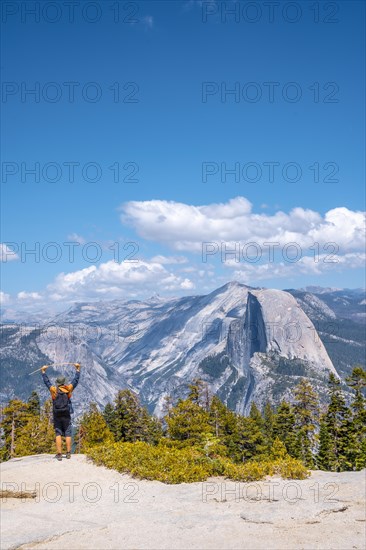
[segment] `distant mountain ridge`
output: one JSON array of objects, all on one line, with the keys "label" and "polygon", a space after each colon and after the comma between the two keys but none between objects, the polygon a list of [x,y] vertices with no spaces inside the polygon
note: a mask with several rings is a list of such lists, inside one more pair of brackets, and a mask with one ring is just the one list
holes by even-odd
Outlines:
[{"label": "distant mountain ridge", "polygon": [[366,302],[364,289],[348,289],[340,290],[332,289],[319,291],[317,286],[317,293],[313,294],[305,290],[287,290],[294,296],[301,307],[313,322],[339,375],[343,378],[351,372],[353,365],[358,364],[365,366],[366,356]]},{"label": "distant mountain ridge", "polygon": [[[362,292],[331,290],[314,294],[304,290],[285,291],[251,287],[233,281],[207,295],[168,299],[155,296],[149,300],[113,301],[79,303],[59,314],[42,327],[3,324],[1,354],[3,379],[2,402],[15,395],[26,398],[34,388],[40,390],[43,397],[47,396],[38,374],[28,378],[28,373],[43,364],[78,361],[83,364],[82,381],[75,395],[75,405],[80,411],[92,400],[102,406],[112,399],[118,389],[129,387],[139,393],[141,400],[152,412],[161,413],[164,396],[168,394],[178,397],[186,395],[188,383],[197,377],[203,378],[214,392],[234,410],[247,414],[252,400],[263,406],[268,399],[277,404],[283,397],[291,399],[293,387],[302,375],[308,377],[324,398],[329,372],[346,375],[352,367],[347,358],[362,358],[362,302],[365,298]],[[50,377],[60,373],[69,374],[68,368],[49,369]],[[344,337],[336,333],[336,327],[348,332]],[[346,309],[350,317],[342,314]]]}]

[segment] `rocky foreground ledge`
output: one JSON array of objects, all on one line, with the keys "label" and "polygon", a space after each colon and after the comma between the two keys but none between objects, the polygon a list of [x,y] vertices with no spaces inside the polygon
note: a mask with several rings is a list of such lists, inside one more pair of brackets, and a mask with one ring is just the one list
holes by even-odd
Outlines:
[{"label": "rocky foreground ledge", "polygon": [[1,465],[1,490],[31,493],[29,498],[3,498],[1,508],[1,549],[8,549],[122,549],[224,549],[343,549],[364,549],[366,542],[365,501],[366,471],[335,473],[314,471],[309,479],[298,481],[284,480],[273,477],[261,482],[251,483],[237,483],[218,478],[191,484],[167,485],[154,481],[138,480],[92,464],[82,455],[75,455],[69,460],[57,461],[47,454],[14,459]]}]

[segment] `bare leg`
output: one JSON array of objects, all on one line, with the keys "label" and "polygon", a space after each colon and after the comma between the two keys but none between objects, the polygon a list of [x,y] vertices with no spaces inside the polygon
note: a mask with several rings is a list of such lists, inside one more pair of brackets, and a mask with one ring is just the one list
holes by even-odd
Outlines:
[{"label": "bare leg", "polygon": [[62,439],[60,435],[57,435],[56,438],[56,446],[57,454],[61,454],[62,450]]},{"label": "bare leg", "polygon": [[72,442],[72,438],[67,436],[66,439],[66,444],[67,452],[69,452],[70,454],[71,450]]}]

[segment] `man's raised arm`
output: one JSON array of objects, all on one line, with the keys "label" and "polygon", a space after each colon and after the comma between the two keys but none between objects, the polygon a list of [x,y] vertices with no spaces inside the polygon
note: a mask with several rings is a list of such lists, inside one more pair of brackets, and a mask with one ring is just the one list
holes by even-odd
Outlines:
[{"label": "man's raised arm", "polygon": [[75,389],[79,381],[80,375],[80,369],[81,365],[77,363],[74,364],[76,371],[74,378],[71,383],[71,384],[74,390]]},{"label": "man's raised arm", "polygon": [[41,370],[43,381],[47,387],[49,389],[50,389],[52,385],[46,373],[48,366],[43,366]]}]

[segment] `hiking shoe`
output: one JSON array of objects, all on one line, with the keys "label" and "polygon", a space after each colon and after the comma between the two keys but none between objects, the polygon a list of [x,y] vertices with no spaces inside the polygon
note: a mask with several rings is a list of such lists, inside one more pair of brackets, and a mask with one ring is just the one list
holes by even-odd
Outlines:
[{"label": "hiking shoe", "polygon": [[56,454],[55,457],[58,461],[61,461],[62,459],[62,454]]},{"label": "hiking shoe", "polygon": [[70,459],[71,457],[71,452],[67,452],[66,455],[66,459]]}]

